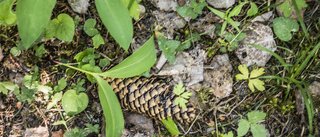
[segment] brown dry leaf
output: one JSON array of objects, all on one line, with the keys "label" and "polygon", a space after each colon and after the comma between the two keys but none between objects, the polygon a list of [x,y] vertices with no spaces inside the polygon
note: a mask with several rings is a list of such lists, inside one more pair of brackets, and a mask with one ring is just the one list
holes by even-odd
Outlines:
[{"label": "brown dry leaf", "polygon": [[215,122],[211,119],[210,118],[208,123],[205,123],[209,126],[215,126]]},{"label": "brown dry leaf", "polygon": [[64,137],[63,133],[64,135],[64,133],[62,129],[61,129],[58,131],[52,132],[52,137]]}]

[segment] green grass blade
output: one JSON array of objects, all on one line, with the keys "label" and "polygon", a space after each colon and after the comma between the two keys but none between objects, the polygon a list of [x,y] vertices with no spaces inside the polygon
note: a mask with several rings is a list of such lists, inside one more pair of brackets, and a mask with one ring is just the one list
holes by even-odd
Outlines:
[{"label": "green grass blade", "polygon": [[318,50],[319,50],[320,46],[320,42],[319,42],[308,55],[304,61],[302,63],[295,73],[292,78],[294,78],[299,75],[302,70],[306,67],[309,61]]},{"label": "green grass blade", "polygon": [[146,71],[152,67],[156,60],[156,54],[154,42],[153,37],[153,35],[147,42],[134,53],[119,64],[111,69],[99,75],[108,77],[117,78],[123,78],[130,77],[141,74]]},{"label": "green grass blade", "polygon": [[309,40],[310,40],[308,34],[308,32],[304,23],[303,19],[300,14],[296,1],[297,0],[291,0],[293,6],[296,14],[299,20],[300,24],[302,28],[306,38]]},{"label": "green grass blade", "polygon": [[287,82],[289,81],[281,77],[277,76],[269,75],[271,76],[260,76],[256,78],[269,79],[275,79],[280,80],[286,82]]},{"label": "green grass blade", "polygon": [[290,73],[290,70],[288,66],[288,64],[286,64],[282,57],[279,56],[279,55],[272,51],[264,47],[258,45],[247,43],[244,44],[251,45],[252,46],[268,52],[273,55],[276,59],[278,59],[280,63],[284,66],[288,73],[289,71]]},{"label": "green grass blade", "polygon": [[298,68],[297,67],[302,60],[303,59],[304,59],[306,55],[310,49],[311,48],[307,48],[305,52],[304,50],[298,59],[293,66],[292,71],[291,69],[291,74],[295,72],[292,72],[296,69],[294,68]]},{"label": "green grass blade", "polygon": [[124,125],[124,120],[121,108],[117,98],[114,92],[111,87],[104,79],[97,75],[93,75],[97,81],[99,89],[99,95],[100,101],[104,114],[106,121],[106,136],[109,137],[118,137],[121,135]]},{"label": "green grass blade", "polygon": [[304,100],[306,107],[308,115],[309,126],[309,130],[310,134],[311,134],[313,130],[313,126],[312,124],[314,115],[313,117],[313,105],[310,104],[312,104],[312,100],[309,100],[312,98],[308,98],[306,95],[306,92],[305,91],[300,84],[296,84],[296,85],[299,89],[301,92],[301,94]]},{"label": "green grass blade", "polygon": [[56,3],[56,0],[18,0],[17,3],[16,12],[17,18],[17,22],[19,34],[24,47],[24,49],[28,49],[36,40],[41,34],[48,23],[49,22],[52,11]]},{"label": "green grass blade", "polygon": [[123,49],[127,51],[130,45],[133,35],[133,29],[132,20],[130,16],[130,14],[127,8],[121,0],[95,0],[95,4],[100,17],[103,23],[106,27],[115,40],[116,40]]}]

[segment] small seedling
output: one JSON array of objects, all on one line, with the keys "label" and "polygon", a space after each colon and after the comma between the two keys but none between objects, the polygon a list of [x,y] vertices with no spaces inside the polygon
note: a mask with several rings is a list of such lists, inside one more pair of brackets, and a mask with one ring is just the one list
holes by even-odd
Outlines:
[{"label": "small seedling", "polygon": [[266,113],[261,112],[257,111],[253,111],[248,113],[248,120],[242,119],[240,121],[238,125],[238,127],[237,132],[238,136],[242,136],[246,135],[246,134],[249,130],[250,129],[252,133],[253,137],[266,137],[266,131],[264,126],[257,123],[264,119],[266,117]]},{"label": "small seedling", "polygon": [[256,87],[259,91],[261,91],[265,90],[264,83],[265,85],[265,83],[257,78],[258,77],[265,73],[264,70],[264,68],[257,69],[253,69],[250,74],[250,78],[249,76],[249,72],[247,67],[244,63],[244,65],[239,65],[238,67],[239,71],[243,74],[238,74],[236,75],[236,79],[237,81],[241,80],[245,80],[247,79],[249,80],[249,84],[248,85],[251,91],[254,92]]},{"label": "small seedling", "polygon": [[186,108],[186,104],[188,101],[186,100],[190,98],[189,97],[193,94],[189,91],[185,91],[185,88],[184,88],[182,83],[180,83],[174,88],[173,92],[177,95],[179,96],[175,99],[174,104],[175,102],[175,104],[180,106],[182,108]]},{"label": "small seedling", "polygon": [[169,117],[166,118],[169,120],[162,119],[161,121],[172,135],[177,135],[181,134],[178,129],[177,126],[173,120]]},{"label": "small seedling", "polygon": [[187,4],[182,7],[177,7],[176,9],[180,16],[181,15],[183,17],[192,17],[192,19],[195,19],[198,15],[202,14],[202,11],[204,7],[208,5],[205,1],[206,0],[199,0],[199,3],[198,3],[194,0],[190,0],[190,5],[192,6],[188,6]]}]

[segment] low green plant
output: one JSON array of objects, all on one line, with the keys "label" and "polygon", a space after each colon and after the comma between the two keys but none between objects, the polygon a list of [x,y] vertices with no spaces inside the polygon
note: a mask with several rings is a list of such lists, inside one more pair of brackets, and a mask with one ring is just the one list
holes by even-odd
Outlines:
[{"label": "low green plant", "polygon": [[183,17],[192,17],[192,19],[194,19],[200,14],[202,14],[202,11],[204,7],[208,5],[205,1],[206,0],[199,0],[198,4],[195,0],[190,0],[190,5],[192,6],[188,6],[186,3],[183,7],[177,7],[176,9],[180,16],[181,15]]},{"label": "low green plant", "polygon": [[94,27],[96,24],[96,20],[92,19],[88,19],[88,21],[87,19],[84,25],[84,31],[85,31],[87,35],[92,36],[94,37],[92,38],[93,42],[94,48],[98,48],[101,44],[105,44],[103,39],[101,35],[100,35],[98,30],[95,28]]},{"label": "low green plant", "polygon": [[18,87],[18,85],[14,84],[11,82],[0,82],[0,93],[2,93],[6,95],[8,94],[8,90],[14,91],[13,90]]},{"label": "low green plant", "polygon": [[172,135],[176,135],[183,134],[179,132],[181,131],[179,131],[177,126],[173,120],[169,117],[166,118],[169,120],[162,119],[161,121],[168,130]]},{"label": "low green plant", "polygon": [[235,49],[239,47],[238,43],[243,40],[246,36],[246,33],[243,32],[237,34],[239,35],[234,35],[228,32],[226,32],[224,38],[229,42],[226,42],[223,40],[219,38],[218,40],[221,46],[220,47],[220,52],[224,52],[223,53],[227,51],[231,52],[235,50]]},{"label": "low green plant", "polygon": [[185,86],[184,88],[182,83],[179,83],[173,90],[174,93],[178,96],[175,100],[174,102],[177,106],[178,105],[182,108],[186,108],[186,103],[189,101],[186,99],[190,99],[188,98],[193,94],[189,91],[185,91]]},{"label": "low green plant", "polygon": [[238,136],[242,136],[246,135],[250,128],[250,130],[252,133],[253,137],[266,137],[266,131],[264,126],[259,124],[256,124],[263,120],[266,116],[266,113],[261,112],[257,111],[252,111],[247,114],[249,120],[243,119],[240,120],[238,125],[237,132]]},{"label": "low green plant", "polygon": [[296,62],[292,62],[292,64],[287,64],[282,57],[270,50],[264,47],[257,45],[248,43],[248,45],[255,47],[268,52],[272,55],[279,61],[286,72],[286,75],[282,76],[283,77],[270,75],[271,76],[261,76],[258,78],[273,79],[278,80],[283,82],[286,83],[286,87],[285,98],[288,98],[289,92],[294,88],[298,88],[301,92],[301,94],[305,103],[308,115],[309,124],[309,128],[310,136],[313,130],[313,123],[312,125],[314,114],[312,97],[308,88],[302,88],[304,87],[308,87],[308,83],[303,81],[303,77],[306,76],[299,76],[302,75],[302,71],[306,68],[308,64],[313,63],[309,61],[313,58],[316,53],[319,52],[320,44],[320,43],[316,44],[313,49],[309,52],[310,49],[303,54],[299,57],[298,58]]},{"label": "low green plant", "polygon": [[134,53],[116,66],[105,72],[101,72],[101,70],[98,66],[92,65],[95,62],[93,61],[96,57],[93,52],[94,51],[88,50],[84,51],[83,53],[79,53],[75,58],[80,64],[76,67],[58,62],[55,62],[59,64],[84,73],[86,74],[88,79],[92,78],[92,80],[98,84],[98,88],[99,96],[102,108],[104,112],[104,115],[106,119],[106,135],[109,136],[120,136],[123,128],[124,124],[123,116],[121,108],[117,98],[111,87],[102,77],[121,78],[131,77],[137,75],[141,74],[146,71],[150,69],[150,67],[154,64],[156,60],[155,47],[152,36],[145,44]]},{"label": "low green plant", "polygon": [[245,64],[243,65],[239,65],[238,67],[239,71],[243,74],[238,74],[236,75],[236,79],[237,81],[242,80],[249,80],[248,85],[251,91],[254,92],[256,87],[259,91],[264,91],[265,89],[264,85],[265,83],[263,81],[259,80],[259,78],[258,77],[265,73],[263,68],[257,69],[259,68],[253,69],[250,73],[250,77],[249,75],[249,71],[246,65]]},{"label": "low green plant", "polygon": [[100,132],[98,131],[99,125],[97,124],[93,126],[92,125],[87,123],[86,126],[88,128],[87,130],[83,129],[78,129],[77,127],[73,129],[68,131],[65,133],[64,134],[65,137],[87,137],[90,133],[95,132],[97,134]]}]

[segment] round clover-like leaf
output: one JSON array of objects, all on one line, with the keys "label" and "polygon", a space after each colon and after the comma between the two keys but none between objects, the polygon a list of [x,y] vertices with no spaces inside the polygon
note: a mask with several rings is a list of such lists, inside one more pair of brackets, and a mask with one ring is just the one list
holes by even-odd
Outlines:
[{"label": "round clover-like leaf", "polygon": [[55,37],[61,40],[67,41],[70,42],[72,41],[74,34],[75,27],[73,19],[68,15],[66,14],[59,14],[57,18],[52,20],[56,27]]},{"label": "round clover-like leaf", "polygon": [[73,90],[69,90],[65,93],[64,94],[62,98],[62,106],[63,108],[68,114],[73,115],[77,114],[83,111],[88,105],[88,97],[85,93],[81,93],[77,94],[76,91],[76,90],[71,89]]},{"label": "round clover-like leaf", "polygon": [[274,32],[280,40],[284,41],[288,41],[292,39],[292,37],[291,32],[295,32],[298,31],[299,27],[299,25],[294,19],[290,18],[282,17],[281,17],[274,19],[274,21],[273,28]]},{"label": "round clover-like leaf", "polygon": [[85,21],[84,27],[84,31],[85,31],[87,35],[92,36],[94,36],[98,34],[99,33],[97,29],[95,28],[96,22],[96,20],[94,19],[89,19]]}]

